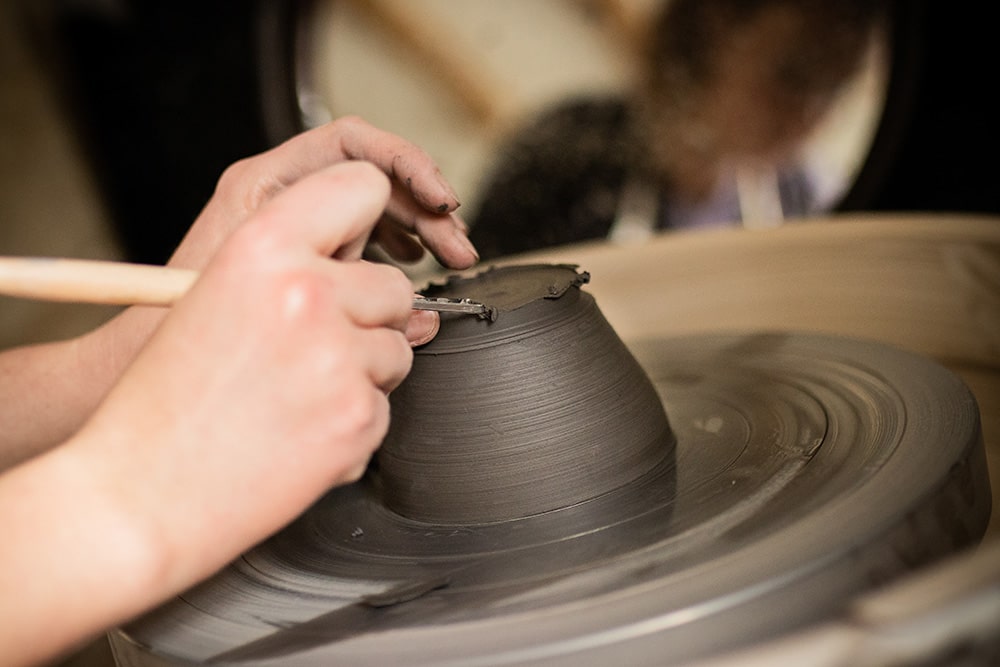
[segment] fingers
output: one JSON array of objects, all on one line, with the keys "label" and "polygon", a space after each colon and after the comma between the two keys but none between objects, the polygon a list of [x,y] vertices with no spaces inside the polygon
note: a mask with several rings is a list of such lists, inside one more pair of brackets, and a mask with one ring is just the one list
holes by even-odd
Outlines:
[{"label": "fingers", "polygon": [[304,179],[272,200],[237,235],[239,241],[228,248],[229,254],[249,259],[261,271],[287,269],[289,264],[307,258],[312,269],[324,273],[323,283],[333,292],[333,303],[312,294],[313,287],[299,282],[312,280],[299,270],[302,265],[297,263],[284,302],[298,304],[306,309],[332,307],[341,309],[361,327],[387,326],[406,334],[412,345],[425,344],[436,332],[440,321],[435,313],[411,314],[412,285],[403,273],[390,265],[359,261],[363,247],[388,195],[388,185],[384,175],[367,163],[349,162],[329,167]]},{"label": "fingers", "polygon": [[374,164],[387,175],[401,183],[423,209],[441,214],[453,211],[460,205],[457,195],[441,174],[436,164],[422,149],[396,135],[376,128],[357,117],[345,117],[296,136],[268,152],[268,180],[288,185],[313,172],[335,163],[347,160],[367,161]]},{"label": "fingers", "polygon": [[267,339],[272,340],[299,340],[298,345],[277,352],[282,356],[281,366],[290,367],[292,358],[304,359],[306,365],[317,369],[332,382],[347,382],[350,377],[365,379],[385,393],[393,390],[408,373],[412,362],[411,340],[425,342],[436,333],[437,321],[425,317],[411,318],[412,289],[409,281],[401,271],[389,265],[360,262],[345,263],[317,257],[306,270],[297,269],[281,279],[271,280],[260,296],[261,303],[270,310]]},{"label": "fingers", "polygon": [[403,333],[408,345],[415,347],[429,342],[439,332],[440,318],[436,312],[412,309],[412,285],[401,271],[389,265],[363,262],[340,265],[335,271],[337,275],[333,279],[338,285],[371,286],[368,290],[340,290],[338,298],[339,306],[359,325],[367,328],[387,326]]},{"label": "fingers", "polygon": [[380,224],[379,242],[390,255],[401,261],[412,261],[409,254],[404,255],[393,252],[406,248],[400,239],[410,234],[418,236],[437,259],[445,266],[457,269],[464,269],[473,266],[479,259],[478,253],[467,237],[468,227],[458,215],[453,213],[442,215],[430,213],[417,205],[398,184],[394,183],[392,195],[387,206],[388,219]]},{"label": "fingers", "polygon": [[376,222],[381,216],[389,197],[390,187],[387,178],[370,164],[363,162],[342,162],[311,174],[267,203],[249,224],[262,226],[266,231],[263,235],[273,239],[279,247],[305,244],[317,255],[347,260],[360,260],[363,249]]},{"label": "fingers", "polygon": [[341,150],[347,159],[366,160],[378,166],[381,170],[404,186],[421,206],[428,211],[444,214],[455,210],[460,204],[458,197],[428,154],[413,144],[395,135],[375,128],[359,118],[347,117],[334,123],[340,143]]},{"label": "fingers", "polygon": [[410,318],[412,303],[412,286],[408,278],[398,269],[389,265],[360,261],[347,263],[339,262],[324,262],[330,266],[323,266],[329,277],[329,283],[335,293],[335,307],[339,307],[360,327],[388,326],[400,332],[404,331]]},{"label": "fingers", "polygon": [[[393,195],[385,172],[364,159],[344,161],[289,152],[284,149],[280,184],[260,200],[264,204],[239,211],[245,176],[265,162],[230,171],[223,204],[208,212],[210,225],[197,241],[224,229],[226,241],[212,256],[193,288],[175,305],[99,410],[95,423],[118,435],[106,440],[136,468],[156,471],[138,490],[148,506],[172,509],[172,518],[160,520],[165,545],[190,545],[197,557],[175,567],[177,587],[186,587],[287,523],[335,483],[356,479],[387,429],[389,406],[385,394],[396,388],[409,371],[414,356],[410,345],[425,342],[438,330],[436,313],[412,313],[412,283],[398,268],[356,260]],[[448,215],[429,214],[427,223],[410,214],[412,231],[434,237],[452,223]],[[401,159],[373,156],[397,175],[427,169],[421,158]],[[177,480],[184,481],[184,507],[154,502],[176,491]],[[444,197],[443,191],[421,181],[423,201]],[[280,181],[263,178],[251,182],[266,190]],[[193,518],[187,507],[213,508]],[[313,139],[298,147],[307,153],[319,143]],[[344,155],[367,157],[348,145]]]},{"label": "fingers", "polygon": [[[429,155],[413,144],[391,133],[380,130],[355,117],[346,117],[294,137],[271,151],[247,161],[228,174],[227,183],[241,182],[249,184],[250,192],[244,196],[244,208],[250,213],[290,185],[345,160],[370,162],[392,179],[393,194],[386,211],[407,232],[417,235],[443,265],[458,269],[468,268],[478,261],[478,255],[467,237],[467,226],[453,213],[460,204],[455,193]],[[419,259],[410,243],[396,243],[383,236],[386,250],[394,257],[403,261]],[[343,257],[358,257],[358,244],[346,248]],[[400,237],[400,232],[391,232],[392,236]]]}]

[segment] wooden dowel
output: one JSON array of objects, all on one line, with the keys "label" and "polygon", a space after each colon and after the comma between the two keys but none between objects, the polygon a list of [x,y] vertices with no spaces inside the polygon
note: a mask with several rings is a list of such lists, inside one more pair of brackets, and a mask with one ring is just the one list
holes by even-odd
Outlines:
[{"label": "wooden dowel", "polygon": [[[186,293],[198,276],[197,271],[152,265],[108,261],[34,257],[0,257],[0,295],[39,300],[114,305],[170,306]],[[457,312],[487,317],[491,311],[482,304],[463,299],[451,299],[414,297],[412,305],[413,309],[446,312]]]},{"label": "wooden dowel", "polygon": [[189,289],[197,277],[197,271],[150,265],[91,260],[27,257],[0,257],[0,293],[15,297],[41,300],[118,305],[171,305]]}]

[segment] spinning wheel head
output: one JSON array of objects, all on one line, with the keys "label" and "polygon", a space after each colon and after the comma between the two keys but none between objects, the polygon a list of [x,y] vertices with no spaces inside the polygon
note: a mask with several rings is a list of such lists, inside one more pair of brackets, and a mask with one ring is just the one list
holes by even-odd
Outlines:
[{"label": "spinning wheel head", "polygon": [[892,346],[859,339],[782,331],[650,338],[623,345],[582,287],[586,276],[567,266],[540,265],[496,270],[440,285],[431,296],[461,295],[498,308],[497,320],[444,314],[440,336],[416,353],[412,375],[393,395],[393,426],[368,475],[358,483],[335,489],[285,530],[246,554],[210,581],[112,636],[120,666],[200,663],[311,664],[574,663],[607,664],[626,655],[632,664],[674,664],[761,641],[798,624],[819,621],[871,586],[978,540],[985,528],[991,507],[977,403],[959,379],[934,362]]}]

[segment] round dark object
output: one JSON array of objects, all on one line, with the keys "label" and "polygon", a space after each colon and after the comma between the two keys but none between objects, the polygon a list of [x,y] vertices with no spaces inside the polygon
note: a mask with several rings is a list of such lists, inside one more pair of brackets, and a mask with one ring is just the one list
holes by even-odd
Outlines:
[{"label": "round dark object", "polygon": [[[979,540],[991,507],[976,400],[959,379],[935,362],[881,343],[805,333],[757,332],[645,340],[629,347],[669,415],[669,454],[613,488],[590,487],[585,499],[539,511],[537,489],[488,489],[488,494],[517,493],[519,505],[502,509],[503,518],[475,519],[441,501],[418,510],[441,518],[422,520],[393,511],[386,503],[381,464],[356,484],[333,490],[287,529],[240,558],[217,576],[111,637],[119,665],[166,665],[211,662],[261,665],[522,664],[674,664],[746,646],[831,616],[856,594]],[[440,401],[451,408],[420,426],[430,430],[442,419],[466,425],[483,417],[465,410],[477,392],[493,392],[466,381],[519,341],[481,346]],[[590,308],[577,283],[555,298],[528,298],[524,307],[540,307],[539,324],[563,309],[582,312]],[[531,449],[518,453],[524,465],[549,471],[531,484],[560,490],[566,467],[531,459]],[[608,432],[604,456],[635,448],[637,434],[624,423]],[[484,326],[467,317],[442,321],[443,347],[463,338],[444,329]],[[590,394],[593,414],[604,414],[606,395]],[[448,356],[426,354],[427,365]],[[394,415],[419,422],[420,414]]]},{"label": "round dark object", "polygon": [[416,352],[410,377],[391,395],[393,420],[377,458],[380,495],[386,507],[408,518],[440,524],[476,524],[517,519],[574,505],[626,486],[650,474],[667,474],[673,467],[673,437],[659,397],[644,372],[600,312],[592,296],[577,289],[588,277],[569,266],[535,265],[491,269],[473,278],[455,279],[425,291],[435,296],[470,298],[494,308],[496,319],[452,315],[435,340]]}]

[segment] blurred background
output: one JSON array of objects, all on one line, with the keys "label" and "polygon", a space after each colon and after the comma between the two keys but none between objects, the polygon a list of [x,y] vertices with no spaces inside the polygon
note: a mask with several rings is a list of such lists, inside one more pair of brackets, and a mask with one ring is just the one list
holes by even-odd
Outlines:
[{"label": "blurred background", "polygon": [[[123,255],[88,161],[57,89],[29,32],[14,5],[0,2],[0,184],[0,255],[48,255],[116,259]],[[85,306],[44,304],[0,297],[0,346],[6,347],[23,342],[57,339],[89,329],[109,317],[107,309]]]},{"label": "blurred background", "polygon": [[[996,160],[1000,134],[986,102],[996,55],[980,2],[946,3],[927,0],[802,4],[873,15],[852,27],[865,38],[834,49],[842,40],[829,21],[748,38],[753,56],[722,52],[741,37],[731,25],[712,33],[707,21],[736,23],[739,17],[691,17],[689,0],[513,0],[509,2],[429,0],[263,0],[234,4],[218,1],[140,2],[136,0],[6,0],[3,10],[3,204],[5,235],[15,227],[36,229],[38,248],[3,239],[4,252],[82,255],[97,248],[50,244],[42,234],[68,239],[76,227],[105,253],[145,262],[163,262],[210,195],[220,172],[232,161],[264,150],[297,132],[344,114],[358,114],[427,148],[462,195],[467,222],[477,222],[482,204],[504,220],[519,213],[502,205],[516,197],[501,187],[513,147],[535,150],[546,139],[531,136],[532,124],[576,100],[622,99],[630,111],[645,90],[662,25],[684,26],[671,55],[694,73],[715,67],[722,76],[693,81],[688,102],[645,96],[658,110],[699,100],[702,109],[733,108],[727,116],[686,118],[672,127],[671,139],[732,131],[716,150],[751,151],[734,145],[768,122],[796,140],[790,152],[796,176],[810,185],[808,202],[784,202],[762,148],[751,171],[738,164],[736,213],[744,223],[778,224],[797,215],[840,210],[1000,212]],[[797,118],[777,113],[797,106],[821,107],[806,131],[792,131]],[[757,59],[774,80],[731,64]],[[770,34],[792,54],[807,52],[797,59],[764,47]],[[821,102],[789,95],[789,89],[823,93]],[[768,1],[720,4],[741,7],[797,4]],[[574,136],[601,135],[605,127],[589,124]],[[716,208],[713,222],[732,222],[729,208]],[[688,9],[669,21],[660,21],[672,6]],[[654,143],[660,136],[646,134],[631,143]],[[545,183],[547,173],[517,173]],[[831,75],[838,63],[851,61],[850,69]],[[58,201],[71,211],[52,211]]]},{"label": "blurred background", "polygon": [[[562,119],[561,110],[578,100],[614,100],[632,112],[650,76],[651,29],[677,0],[299,0],[228,3],[217,0],[5,0],[0,3],[0,254],[64,256],[162,263],[212,193],[218,175],[234,160],[263,151],[297,132],[345,114],[358,114],[427,148],[463,197],[462,215],[486,229],[491,211],[504,220],[520,214],[518,192],[502,188],[516,156],[546,143],[538,119]],[[830,82],[821,109],[780,161],[810,184],[810,199],[796,209],[784,198],[778,161],[734,162],[734,206],[711,208],[712,223],[768,226],[795,222],[794,210],[806,215],[856,211],[1000,213],[1000,134],[990,98],[998,59],[986,2],[886,1],[858,43],[854,65]],[[61,338],[87,330],[114,313],[112,308],[43,304],[0,298],[0,346]],[[694,38],[683,55],[695,63],[721,56]],[[556,130],[587,140],[604,136],[600,126],[558,126]],[[750,106],[733,103],[734,115],[723,119],[697,118],[696,130],[711,122],[742,122]],[[809,87],[809,70],[799,65],[783,81],[790,87]],[[416,279],[437,270],[432,261],[406,268]],[[831,37],[821,31],[800,36],[823,47]],[[542,171],[519,170],[518,177],[539,180],[552,174]],[[638,142],[630,133],[621,154],[631,159]],[[91,664],[106,664],[108,654],[98,645]],[[617,181],[618,210],[628,188]],[[762,101],[769,99],[756,80],[749,79]],[[533,167],[548,158],[531,156]]]}]

